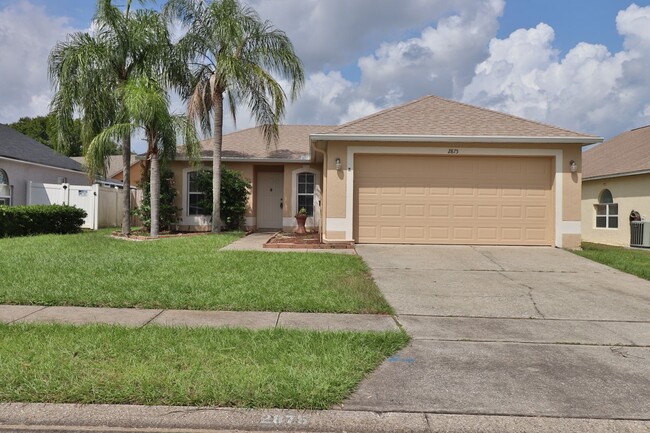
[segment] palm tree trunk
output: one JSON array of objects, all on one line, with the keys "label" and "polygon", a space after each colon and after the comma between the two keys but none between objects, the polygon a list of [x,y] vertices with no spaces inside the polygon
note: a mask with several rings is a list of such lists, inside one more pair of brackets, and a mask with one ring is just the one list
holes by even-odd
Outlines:
[{"label": "palm tree trunk", "polygon": [[160,222],[159,212],[160,204],[160,170],[157,152],[155,152],[151,155],[150,174],[150,199],[151,223],[150,236],[153,238],[157,238],[159,234]]},{"label": "palm tree trunk", "polygon": [[131,177],[130,172],[131,146],[131,139],[130,135],[125,135],[122,140],[123,173],[123,205],[122,228],[122,234],[127,235],[131,232],[131,207],[130,184]]},{"label": "palm tree trunk", "polygon": [[212,224],[212,232],[216,233],[220,232],[221,226],[220,208],[221,166],[221,158],[223,131],[223,94],[217,91],[215,96],[214,105],[214,125],[213,148],[213,201]]}]

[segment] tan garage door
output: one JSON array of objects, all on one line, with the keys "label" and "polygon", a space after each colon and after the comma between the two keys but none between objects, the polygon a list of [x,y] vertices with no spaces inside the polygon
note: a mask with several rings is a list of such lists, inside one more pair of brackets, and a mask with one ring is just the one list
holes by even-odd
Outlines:
[{"label": "tan garage door", "polygon": [[505,245],[553,245],[554,229],[553,181],[552,158],[539,157],[414,156],[374,155],[355,155],[355,204],[354,235],[358,243],[468,244]]}]

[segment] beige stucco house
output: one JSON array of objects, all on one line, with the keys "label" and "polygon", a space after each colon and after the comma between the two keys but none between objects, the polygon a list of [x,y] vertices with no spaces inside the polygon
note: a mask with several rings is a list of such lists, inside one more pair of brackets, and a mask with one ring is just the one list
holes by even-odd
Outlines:
[{"label": "beige stucco house", "polygon": [[607,141],[584,152],[583,157],[582,216],[584,241],[606,244],[626,246],[630,246],[630,229],[629,216],[633,210],[639,212],[642,218],[650,220],[650,125],[625,132]]},{"label": "beige stucco house", "polygon": [[[307,207],[310,213],[307,225],[318,228],[325,242],[440,244],[531,245],[578,247],[581,237],[581,146],[602,141],[599,137],[579,133],[493,111],[432,96],[422,98],[337,127],[315,126],[281,126],[278,146],[267,147],[257,127],[224,136],[223,164],[241,171],[252,183],[253,189],[247,213],[247,226],[258,229],[291,229],[295,224],[294,215],[300,207]],[[181,158],[173,164],[179,197],[178,207],[183,208],[181,224],[206,227],[210,220],[196,207],[192,181],[194,168]],[[203,155],[207,166],[211,160],[211,152],[207,149]]]}]

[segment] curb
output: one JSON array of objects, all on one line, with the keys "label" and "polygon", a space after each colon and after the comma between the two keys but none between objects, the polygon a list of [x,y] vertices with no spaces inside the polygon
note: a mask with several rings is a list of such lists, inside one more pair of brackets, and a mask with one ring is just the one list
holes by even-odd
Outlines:
[{"label": "curb", "polygon": [[271,431],[300,432],[399,433],[403,432],[426,433],[438,432],[515,433],[533,432],[552,433],[575,431],[598,433],[631,432],[650,432],[650,422],[641,420],[623,420],[480,415],[442,414],[332,410],[235,409],[229,408],[155,406],[55,404],[38,403],[0,403],[0,432],[98,432],[103,433],[116,432],[178,433],[182,432],[211,433],[230,431],[265,432]]}]

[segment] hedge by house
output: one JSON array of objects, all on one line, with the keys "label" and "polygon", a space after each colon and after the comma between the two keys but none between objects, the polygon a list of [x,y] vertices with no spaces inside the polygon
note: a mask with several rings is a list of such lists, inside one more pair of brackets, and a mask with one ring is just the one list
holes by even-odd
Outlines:
[{"label": "hedge by house", "polygon": [[87,214],[84,210],[75,207],[56,205],[31,205],[27,206],[0,206],[0,237],[10,237],[25,236],[41,234],[67,234],[79,232]]}]

